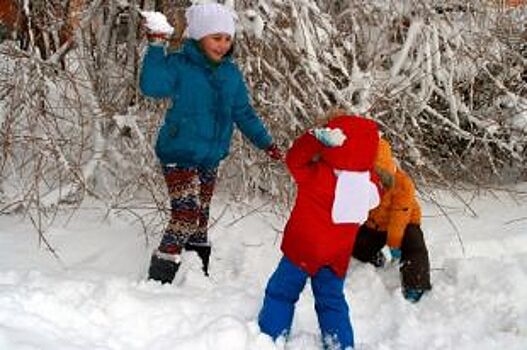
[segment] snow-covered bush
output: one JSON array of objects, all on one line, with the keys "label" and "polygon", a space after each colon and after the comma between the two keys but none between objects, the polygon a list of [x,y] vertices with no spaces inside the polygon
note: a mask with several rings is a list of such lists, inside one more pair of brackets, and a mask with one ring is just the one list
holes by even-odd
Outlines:
[{"label": "snow-covered bush", "polygon": [[527,7],[504,9],[491,2],[471,1],[360,1],[332,2],[300,1],[259,1],[259,9],[266,22],[264,38],[244,38],[242,59],[255,88],[255,100],[260,109],[266,111],[285,145],[301,130],[312,125],[316,117],[335,104],[354,113],[365,114],[378,121],[404,167],[422,180],[438,180],[444,184],[459,181],[473,183],[507,182],[525,179],[526,159],[525,125],[527,94],[526,80],[527,54],[525,47],[527,40],[526,18]]}]

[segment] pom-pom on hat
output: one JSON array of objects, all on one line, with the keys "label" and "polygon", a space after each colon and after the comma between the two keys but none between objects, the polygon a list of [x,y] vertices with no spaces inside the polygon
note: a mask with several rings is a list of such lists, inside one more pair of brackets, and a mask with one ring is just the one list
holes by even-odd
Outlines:
[{"label": "pom-pom on hat", "polygon": [[193,5],[186,10],[187,32],[189,37],[198,41],[209,34],[224,33],[234,36],[235,30],[234,14],[224,5],[217,3],[207,3],[205,4]]}]

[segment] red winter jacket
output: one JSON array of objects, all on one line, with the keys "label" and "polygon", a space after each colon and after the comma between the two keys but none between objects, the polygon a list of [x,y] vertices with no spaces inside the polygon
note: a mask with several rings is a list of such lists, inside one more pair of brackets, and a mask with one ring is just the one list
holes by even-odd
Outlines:
[{"label": "red winter jacket", "polygon": [[[296,202],[285,228],[281,249],[287,258],[312,276],[322,267],[329,266],[341,278],[345,277],[359,224],[354,223],[334,224],[331,215],[337,178],[334,169],[353,171],[371,171],[373,183],[379,184],[373,169],[379,139],[377,127],[373,121],[361,117],[351,116],[341,116],[331,120],[327,125],[332,128],[340,127],[348,137],[341,147],[330,148],[323,146],[312,134],[306,133],[296,140],[286,156],[286,163],[298,187]],[[314,159],[319,154],[319,160]]]}]

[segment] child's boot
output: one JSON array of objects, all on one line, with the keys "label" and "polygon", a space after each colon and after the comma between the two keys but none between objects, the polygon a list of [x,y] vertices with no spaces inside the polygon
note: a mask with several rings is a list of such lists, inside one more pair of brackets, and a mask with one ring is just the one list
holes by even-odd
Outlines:
[{"label": "child's boot", "polygon": [[403,295],[405,299],[413,303],[417,303],[421,298],[426,290],[411,288],[404,288],[403,291]]},{"label": "child's boot", "polygon": [[167,283],[172,283],[179,268],[181,261],[180,254],[170,254],[157,251],[152,255],[148,275],[148,279],[159,281],[164,284]]},{"label": "child's boot", "polygon": [[209,276],[208,270],[210,259],[211,251],[211,247],[209,243],[197,243],[187,242],[185,245],[185,250],[190,251],[195,251],[198,255],[202,262],[202,269],[205,275],[205,276]]},{"label": "child's boot", "polygon": [[406,228],[401,247],[401,266],[400,268],[403,291],[403,296],[408,300],[412,302],[418,302],[426,291],[431,290],[432,286],[430,280],[430,266],[427,249],[424,240],[423,234],[419,225],[409,224]]}]

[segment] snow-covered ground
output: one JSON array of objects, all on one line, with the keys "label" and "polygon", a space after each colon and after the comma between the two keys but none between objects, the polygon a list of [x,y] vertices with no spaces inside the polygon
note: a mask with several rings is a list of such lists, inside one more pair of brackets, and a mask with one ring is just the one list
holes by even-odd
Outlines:
[{"label": "snow-covered ground", "polygon": [[[46,350],[107,350],[223,349],[227,350],[320,349],[319,338],[310,287],[306,288],[298,304],[291,339],[287,345],[272,343],[269,338],[259,333],[255,319],[261,303],[265,284],[280,257],[279,244],[283,220],[274,215],[269,205],[253,212],[259,204],[228,204],[218,196],[213,203],[213,217],[220,218],[210,231],[213,250],[210,279],[202,275],[197,257],[188,252],[173,285],[162,285],[145,280],[148,258],[156,239],[146,240],[140,225],[129,216],[113,214],[87,207],[79,209],[73,217],[59,218],[53,227],[44,234],[57,251],[60,261],[38,245],[38,236],[28,221],[15,216],[0,216],[0,349],[13,350],[41,349]],[[527,184],[514,188],[514,195],[503,192],[484,193],[478,198],[465,197],[477,216],[450,196],[435,196],[444,212],[431,202],[424,203],[424,227],[431,257],[433,290],[417,304],[410,304],[400,296],[397,268],[393,266],[377,269],[353,260],[346,284],[347,297],[351,306],[357,349],[367,350],[410,349],[527,349]]]}]

